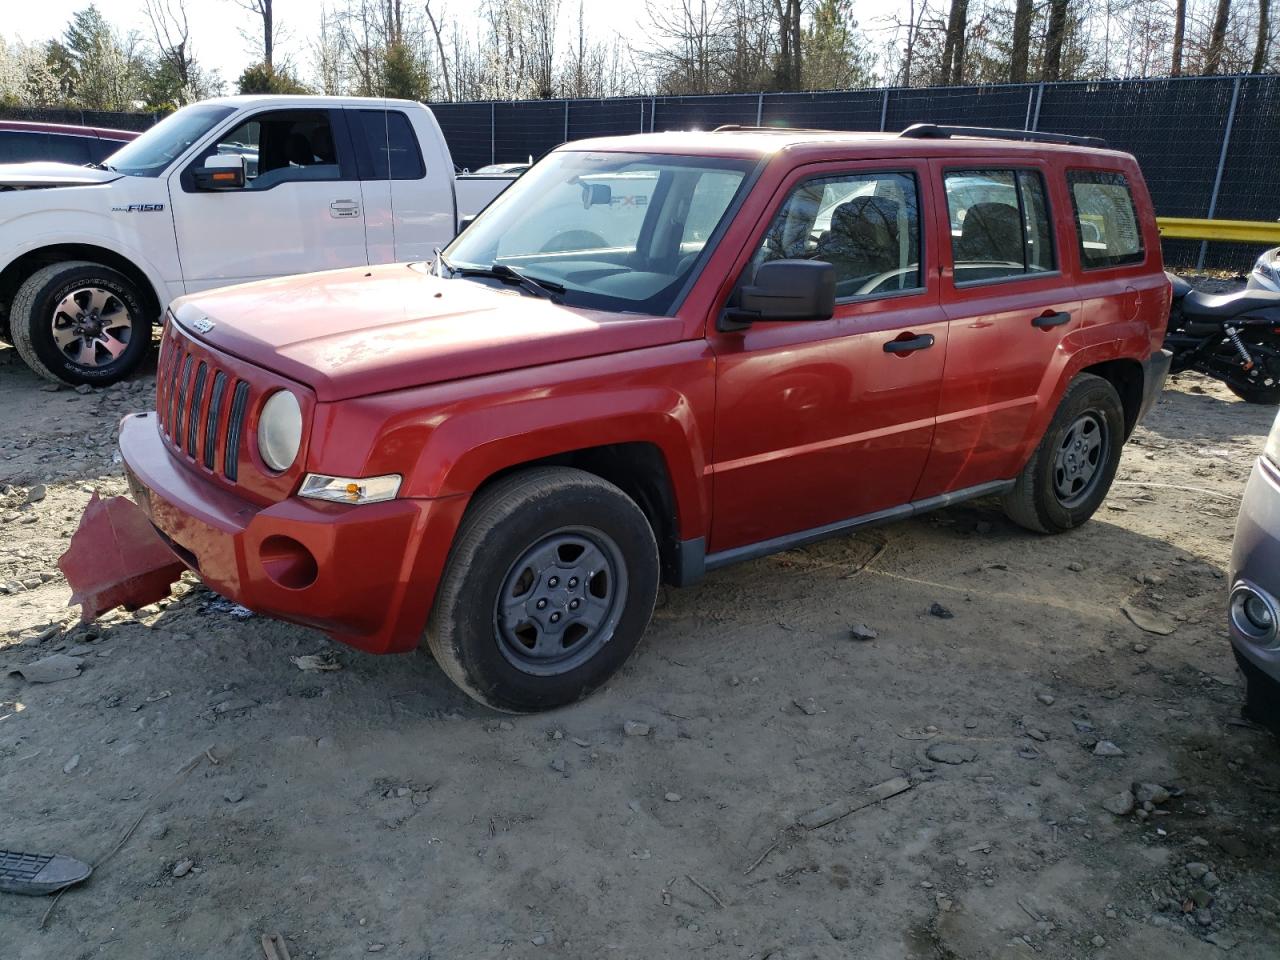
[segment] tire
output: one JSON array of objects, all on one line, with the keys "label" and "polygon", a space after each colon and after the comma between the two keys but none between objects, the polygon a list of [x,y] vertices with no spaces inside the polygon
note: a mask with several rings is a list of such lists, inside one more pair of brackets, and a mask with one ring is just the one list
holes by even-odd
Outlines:
[{"label": "tire", "polygon": [[[46,266],[29,277],[17,290],[10,313],[11,338],[20,356],[31,369],[46,379],[74,384],[108,385],[126,377],[143,360],[151,343],[151,321],[146,315],[143,297],[134,283],[117,271],[86,261],[71,261]],[[87,321],[83,336],[75,334],[79,325]]]},{"label": "tire", "polygon": [[468,508],[455,539],[426,629],[426,643],[445,673],[472,698],[497,710],[515,713],[535,712],[574,703],[597,688],[622,666],[638,644],[652,614],[659,581],[659,555],[653,531],[641,509],[617,487],[592,474],[572,468],[544,467],[517,472],[482,491]]},{"label": "tire", "polygon": [[1270,387],[1242,388],[1227,384],[1228,388],[1238,397],[1247,403],[1272,406],[1280,405],[1280,385]]},{"label": "tire", "polygon": [[1116,474],[1125,437],[1125,417],[1119,394],[1107,380],[1091,374],[1079,374],[1068,386],[1043,438],[1002,502],[1006,514],[1013,522],[1038,533],[1061,533],[1078,526],[1090,518],[1105,499]]}]

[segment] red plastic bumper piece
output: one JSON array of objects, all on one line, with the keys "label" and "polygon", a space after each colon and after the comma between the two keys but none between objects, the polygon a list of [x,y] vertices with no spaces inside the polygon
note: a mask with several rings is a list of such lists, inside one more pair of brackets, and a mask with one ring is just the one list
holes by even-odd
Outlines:
[{"label": "red plastic bumper piece", "polygon": [[179,462],[160,437],[154,412],[129,416],[121,423],[120,446],[133,496],[173,553],[212,589],[258,613],[322,630],[337,640],[373,653],[402,652],[418,645],[456,525],[465,506],[465,498],[395,500],[377,504],[349,505],[290,498],[264,508],[244,500],[200,476],[200,468]]},{"label": "red plastic bumper piece", "polygon": [[123,496],[102,500],[95,491],[67,548],[57,563],[73,589],[70,604],[81,605],[81,623],[88,623],[117,605],[131,611],[169,596],[172,585],[185,570],[136,505]]}]

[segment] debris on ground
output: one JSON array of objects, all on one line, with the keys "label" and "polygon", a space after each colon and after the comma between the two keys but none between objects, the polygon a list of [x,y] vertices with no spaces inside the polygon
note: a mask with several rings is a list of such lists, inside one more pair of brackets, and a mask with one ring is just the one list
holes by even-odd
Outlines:
[{"label": "debris on ground", "polygon": [[338,659],[336,653],[332,651],[323,651],[319,653],[290,657],[290,661],[302,671],[315,672],[328,672],[341,670],[343,665]]},{"label": "debris on ground", "polygon": [[82,668],[82,660],[62,653],[57,653],[9,670],[10,675],[18,675],[30,683],[51,683],[79,676]]}]

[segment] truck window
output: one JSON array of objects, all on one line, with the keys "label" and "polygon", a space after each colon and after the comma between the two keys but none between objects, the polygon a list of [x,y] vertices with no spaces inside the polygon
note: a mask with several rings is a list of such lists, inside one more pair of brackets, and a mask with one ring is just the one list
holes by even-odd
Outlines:
[{"label": "truck window", "polygon": [[217,125],[236,111],[234,107],[197,104],[177,111],[146,131],[111,155],[107,166],[114,171],[133,176],[158,177],[179,157]]},{"label": "truck window", "polygon": [[1037,170],[949,170],[944,179],[948,203],[956,283],[979,282],[1053,271],[1056,265],[1052,241],[1051,220],[1043,178]]},{"label": "truck window", "polygon": [[1067,174],[1075,218],[1077,237],[1083,268],[1094,269],[1141,263],[1145,258],[1144,244],[1127,178],[1123,173],[1087,170],[1070,170]]},{"label": "truck window", "polygon": [[775,259],[810,259],[830,262],[835,268],[838,298],[845,300],[921,289],[919,211],[917,185],[913,174],[897,172],[879,172],[808,179],[794,188],[768,229],[754,259],[755,265]]},{"label": "truck window", "polygon": [[403,112],[391,110],[354,110],[347,113],[358,121],[353,131],[356,136],[363,136],[369,155],[368,164],[362,163],[361,179],[384,180],[418,180],[426,174],[418,142],[410,121]]},{"label": "truck window", "polygon": [[239,155],[244,157],[246,168],[246,189],[264,190],[286,182],[340,180],[341,176],[328,110],[285,110],[258,114],[223,136],[206,154]]}]

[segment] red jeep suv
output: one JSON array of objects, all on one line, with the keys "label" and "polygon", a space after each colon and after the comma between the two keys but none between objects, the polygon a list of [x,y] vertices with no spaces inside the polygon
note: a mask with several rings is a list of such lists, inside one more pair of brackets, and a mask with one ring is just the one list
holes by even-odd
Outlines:
[{"label": "red jeep suv", "polygon": [[473,697],[500,710],[531,711],[575,701],[603,682],[633,651],[647,625],[660,581],[683,585],[728,564],[976,497],[1000,495],[1012,520],[1041,534],[1066,531],[1088,520],[1108,493],[1125,440],[1163,386],[1169,356],[1160,348],[1170,299],[1151,202],[1134,158],[1080,138],[919,125],[899,135],[737,129],[582,141],[556,149],[514,184],[432,262],[356,269],[235,287],[176,300],[167,321],[158,373],[157,410],[125,418],[120,440],[134,495],[176,554],[213,589],[261,613],[316,628],[370,653],[409,651],[422,636],[446,672]]}]

